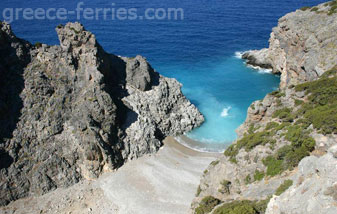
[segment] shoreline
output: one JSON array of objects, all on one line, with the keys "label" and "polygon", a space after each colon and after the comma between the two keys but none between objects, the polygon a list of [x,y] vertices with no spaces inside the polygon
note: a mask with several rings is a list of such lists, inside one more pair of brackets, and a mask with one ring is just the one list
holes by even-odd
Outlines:
[{"label": "shoreline", "polygon": [[[202,153],[219,154],[223,153],[227,147],[231,145],[234,142],[232,142],[229,144],[212,144],[203,143],[199,141],[194,140],[184,135],[182,135],[180,136],[174,137],[174,141],[175,141],[184,147],[194,151]],[[211,148],[211,144],[213,147],[214,148]]]},{"label": "shoreline", "polygon": [[104,173],[96,180],[92,181],[84,180],[68,188],[60,188],[41,196],[36,197],[32,196],[15,201],[4,207],[0,207],[0,212],[5,214],[20,213],[42,213],[46,214],[57,213],[70,213],[74,214],[87,213],[104,214],[108,213],[115,214],[127,214],[132,213],[185,214],[190,212],[190,205],[195,196],[202,174],[212,161],[216,160],[221,154],[196,151],[181,144],[172,137],[167,137],[163,142],[163,146],[157,153],[145,155],[135,160],[129,161],[116,171]]}]

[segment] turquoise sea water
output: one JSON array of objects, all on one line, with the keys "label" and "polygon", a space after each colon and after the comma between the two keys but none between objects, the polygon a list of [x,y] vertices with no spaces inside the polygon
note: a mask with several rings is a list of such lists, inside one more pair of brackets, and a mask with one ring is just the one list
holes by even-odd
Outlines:
[{"label": "turquoise sea water", "polygon": [[[240,59],[235,56],[236,52],[267,47],[269,37],[272,27],[276,26],[278,18],[289,12],[304,6],[312,6],[325,1],[311,0],[239,0],[139,0],[135,1],[125,0],[117,0],[113,1],[105,0],[84,0],[84,6],[93,8],[104,7],[111,7],[111,3],[115,3],[115,8],[137,8],[140,12],[148,8],[182,8],[184,12],[184,19],[179,21],[171,20],[91,20],[77,19],[74,15],[65,20],[14,20],[12,26],[15,33],[33,43],[38,42],[50,44],[58,44],[58,39],[54,29],[58,24],[70,21],[79,21],[84,24],[86,28],[94,33],[101,44],[107,51],[118,55],[129,56],[142,55],[146,57],[157,71],[166,76],[178,79],[183,85],[183,92],[200,110],[204,114],[206,121],[202,126],[185,135],[202,143],[197,146],[207,150],[221,150],[232,141],[236,139],[235,129],[245,120],[247,108],[254,100],[261,99],[268,93],[276,89],[279,83],[279,77],[246,67]],[[63,8],[74,10],[78,1],[60,0],[56,1],[48,0],[2,0],[0,6],[1,12],[6,8]]]}]

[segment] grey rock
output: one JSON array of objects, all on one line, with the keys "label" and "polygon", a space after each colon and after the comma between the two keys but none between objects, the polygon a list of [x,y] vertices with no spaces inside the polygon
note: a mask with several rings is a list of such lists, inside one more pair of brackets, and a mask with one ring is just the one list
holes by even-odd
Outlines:
[{"label": "grey rock", "polygon": [[278,26],[274,28],[271,34],[269,42],[269,48],[258,51],[249,51],[244,54],[244,58],[248,60],[247,62],[253,65],[257,65],[262,67],[271,65],[274,73],[281,73],[281,82],[280,87],[282,88],[307,81],[315,80],[325,72],[333,68],[337,59],[336,51],[337,43],[336,28],[337,30],[337,14],[335,13],[328,15],[328,11],[331,7],[321,4],[316,6],[318,9],[317,13],[309,10],[304,11],[300,10],[290,13],[279,19]]},{"label": "grey rock", "polygon": [[319,158],[313,156],[303,159],[300,163],[294,181],[294,185],[281,195],[279,196],[274,196],[271,200],[266,211],[266,214],[279,214],[284,213],[295,214],[306,213],[310,214],[323,213],[330,214],[337,213],[337,207],[335,206],[337,199],[337,184],[336,180],[337,170],[337,159],[334,155],[337,150],[337,145],[331,147],[327,154]]},{"label": "grey rock", "polygon": [[137,89],[138,89],[142,91],[146,91],[150,89],[152,85],[151,86],[153,76],[155,75],[153,69],[149,64],[144,57],[140,56],[136,56],[135,58],[126,58],[126,80],[127,84],[131,85]]},{"label": "grey rock", "polygon": [[69,23],[64,26],[60,25],[56,28],[61,46],[49,46],[33,47],[27,42],[16,38],[7,24],[2,24],[0,35],[0,55],[5,57],[0,60],[0,77],[8,77],[9,82],[1,86],[0,100],[1,122],[0,150],[1,158],[0,181],[0,205],[4,205],[14,200],[30,195],[40,195],[60,187],[67,187],[76,183],[82,179],[95,179],[103,173],[118,168],[127,161],[158,150],[162,145],[162,140],[169,135],[173,136],[189,131],[203,122],[203,115],[182,95],[181,86],[176,80],[166,78],[155,72],[144,58],[139,56],[133,59],[120,57],[106,53],[96,40],[95,36],[78,23]]}]

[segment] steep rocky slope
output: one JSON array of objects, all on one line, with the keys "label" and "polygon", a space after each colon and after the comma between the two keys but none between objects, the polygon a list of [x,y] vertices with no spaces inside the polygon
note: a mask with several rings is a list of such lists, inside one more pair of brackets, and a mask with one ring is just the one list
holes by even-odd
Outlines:
[{"label": "steep rocky slope", "polygon": [[272,68],[274,73],[281,73],[280,89],[267,95],[264,99],[253,103],[248,110],[247,120],[237,129],[238,139],[224,152],[224,156],[210,165],[203,176],[192,206],[193,211],[198,214],[209,213],[245,213],[249,214],[264,213],[272,214],[279,213],[337,213],[336,189],[337,179],[336,163],[337,121],[337,13],[333,12],[337,9],[337,0],[310,8],[304,8],[282,17],[271,35],[269,48],[258,51],[247,51],[243,56],[249,64],[266,68]]},{"label": "steep rocky slope", "polygon": [[248,60],[248,63],[266,68],[272,68],[274,73],[281,73],[281,82],[280,86],[282,89],[291,85],[314,80],[320,76],[326,71],[331,69],[336,63],[337,58],[336,53],[337,44],[336,37],[337,24],[336,19],[336,1],[319,5],[312,8],[305,7],[295,12],[290,13],[279,19],[278,26],[274,28],[271,34],[269,42],[269,48],[256,51],[250,51],[243,54],[243,58]]},{"label": "steep rocky slope", "polygon": [[0,121],[0,152],[1,156],[0,181],[0,205],[4,205],[11,201],[30,195],[40,195],[57,188],[71,185],[82,179],[95,179],[103,172],[114,170],[119,167],[126,161],[142,156],[143,154],[156,152],[162,145],[162,140],[167,136],[174,136],[189,131],[203,122],[203,117],[196,108],[185,98],[180,89],[182,85],[175,80],[163,77],[155,71],[143,57],[125,58],[106,53],[96,40],[94,35],[86,30],[78,23],[69,23],[65,26],[59,25],[56,30],[60,41],[60,46],[50,46],[38,43],[34,46],[23,40],[16,38],[8,24],[1,22],[0,39]]}]

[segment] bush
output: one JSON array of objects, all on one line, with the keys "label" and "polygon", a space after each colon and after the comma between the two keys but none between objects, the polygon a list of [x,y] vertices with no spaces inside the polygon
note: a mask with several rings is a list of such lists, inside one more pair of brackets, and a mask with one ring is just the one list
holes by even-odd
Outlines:
[{"label": "bush", "polygon": [[266,126],[265,130],[266,128],[266,130],[270,130],[275,128],[279,126],[279,123],[275,122],[269,122]]},{"label": "bush", "polygon": [[283,172],[284,170],[283,165],[283,161],[281,160],[279,160],[272,156],[269,156],[263,160],[263,164],[267,167],[266,175],[270,176],[274,176],[279,174]]},{"label": "bush", "polygon": [[35,45],[36,48],[41,48],[42,47],[42,43],[38,42],[36,42]]},{"label": "bush", "polygon": [[305,11],[311,8],[311,7],[306,6],[301,8],[300,9],[300,10]]},{"label": "bush", "polygon": [[212,211],[214,207],[221,203],[222,202],[218,199],[211,196],[205,196],[200,203],[198,208],[196,208],[195,213],[198,214],[204,214],[208,213]]},{"label": "bush", "polygon": [[217,161],[213,161],[210,163],[212,166],[216,166],[219,162],[219,160],[215,160]]},{"label": "bush", "polygon": [[265,174],[264,171],[262,171],[256,170],[254,176],[254,180],[256,181],[260,181],[264,178]]},{"label": "bush", "polygon": [[253,201],[245,200],[239,201],[234,201],[230,203],[227,203],[214,210],[214,214],[264,214],[271,197],[268,197],[267,199],[259,201]]},{"label": "bush", "polygon": [[247,200],[245,201],[236,201],[229,203],[225,204],[222,206],[216,209],[213,213],[216,214],[258,214],[258,213],[254,206],[254,202],[252,202]]},{"label": "bush", "polygon": [[334,72],[335,74],[337,69],[336,67],[326,73],[318,80],[298,85],[295,88],[296,91],[305,91],[308,95],[308,102],[302,105],[296,114],[297,114],[297,117],[303,117],[309,124],[313,124],[314,128],[318,130],[324,134],[337,134],[337,77],[335,76],[331,78],[330,77]]},{"label": "bush", "polygon": [[309,11],[313,12],[317,12],[318,10],[318,8],[316,7],[314,7]]},{"label": "bush", "polygon": [[295,102],[295,106],[298,106],[303,104],[304,102],[304,101],[296,99]]},{"label": "bush", "polygon": [[275,195],[279,196],[280,195],[286,191],[291,185],[292,187],[293,181],[291,180],[285,180],[276,190]]},{"label": "bush", "polygon": [[271,95],[278,98],[286,96],[285,95],[285,93],[283,92],[278,91],[274,91],[269,94]]},{"label": "bush", "polygon": [[294,116],[291,113],[291,109],[287,108],[283,108],[278,110],[277,110],[273,113],[272,117],[274,118],[278,118],[286,122],[290,122],[294,120]]},{"label": "bush", "polygon": [[246,185],[251,183],[252,181],[252,179],[250,175],[247,175],[244,180]]},{"label": "bush", "polygon": [[198,197],[200,194],[202,190],[201,189],[200,184],[197,189],[196,195],[194,196]]}]

